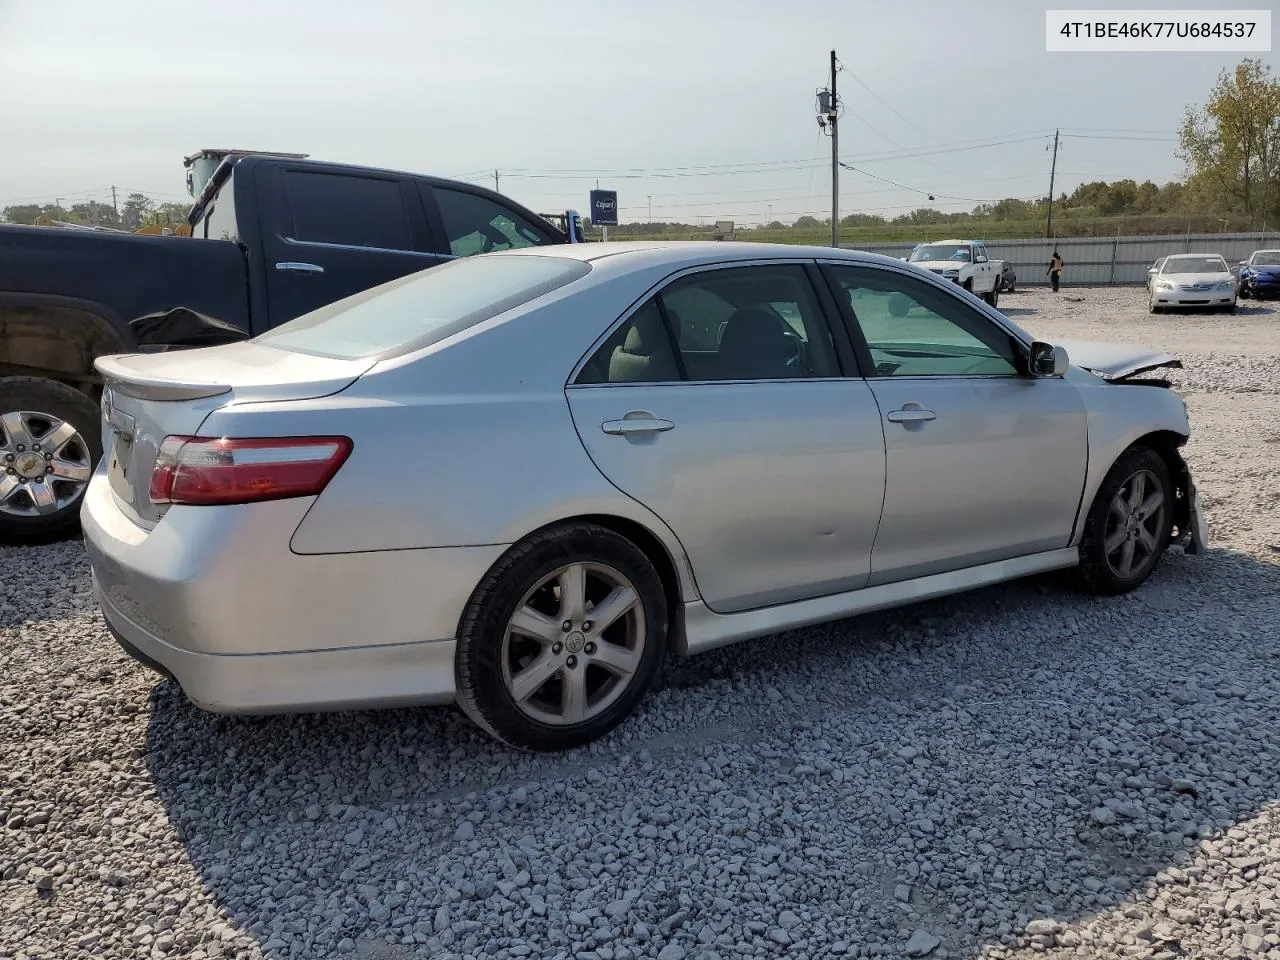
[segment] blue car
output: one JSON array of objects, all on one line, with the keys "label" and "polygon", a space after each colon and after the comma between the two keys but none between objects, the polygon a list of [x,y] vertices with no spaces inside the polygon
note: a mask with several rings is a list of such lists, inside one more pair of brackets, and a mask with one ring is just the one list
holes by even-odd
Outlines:
[{"label": "blue car", "polygon": [[1245,298],[1252,297],[1260,299],[1273,298],[1280,298],[1280,250],[1258,250],[1253,253],[1247,261],[1242,262],[1239,275],[1239,296]]}]

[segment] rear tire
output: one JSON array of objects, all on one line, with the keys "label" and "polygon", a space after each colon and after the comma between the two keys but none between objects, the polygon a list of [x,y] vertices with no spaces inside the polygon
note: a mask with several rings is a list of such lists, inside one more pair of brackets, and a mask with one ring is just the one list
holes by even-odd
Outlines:
[{"label": "rear tire", "polygon": [[58,381],[33,377],[0,378],[0,479],[0,544],[30,544],[48,542],[74,536],[79,530],[79,513],[85,488],[102,455],[99,407],[89,396]]},{"label": "rear tire", "polygon": [[1167,465],[1159,454],[1147,447],[1133,447],[1121,455],[1103,480],[1087,516],[1080,548],[1079,580],[1084,588],[1095,594],[1114,595],[1126,593],[1142,585],[1154,570],[1168,544],[1172,527],[1175,495]]},{"label": "rear tire", "polygon": [[[667,646],[667,600],[658,574],[644,553],[621,535],[593,524],[575,523],[540,531],[513,547],[498,561],[473,594],[459,628],[456,673],[459,706],[481,727],[506,744],[534,751],[564,750],[585,744],[609,732],[631,714],[661,669]],[[593,616],[610,618],[603,627]]]}]

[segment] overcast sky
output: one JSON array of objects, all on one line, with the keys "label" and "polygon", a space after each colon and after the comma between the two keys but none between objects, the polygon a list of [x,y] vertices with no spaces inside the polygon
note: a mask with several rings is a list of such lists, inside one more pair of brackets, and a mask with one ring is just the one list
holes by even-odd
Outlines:
[{"label": "overcast sky", "polygon": [[[1063,128],[1057,184],[1067,192],[1082,181],[1128,177],[1166,182],[1182,172],[1173,140],[1186,103],[1202,100],[1221,69],[1236,64],[1239,55],[1045,53],[1044,5],[1022,0],[867,2],[863,0],[649,0],[643,3],[597,0],[428,2],[305,0],[0,0],[0,203],[110,200],[109,186],[185,201],[182,156],[205,146],[306,152],[316,158],[396,168],[492,184],[496,167],[501,190],[543,213],[571,206],[585,211],[590,186],[617,188],[623,219],[652,219],[761,221],[830,213],[829,140],[819,135],[813,103],[834,46],[845,69],[837,78],[845,107],[839,152],[863,171],[841,173],[841,211],[898,212],[921,205],[967,210],[975,200],[1039,196],[1047,192],[1052,130]],[[1163,7],[1251,6],[1163,1]],[[868,175],[937,195],[936,202]],[[981,149],[954,149],[993,140],[1018,141]],[[1255,55],[1276,67],[1276,53]]]}]

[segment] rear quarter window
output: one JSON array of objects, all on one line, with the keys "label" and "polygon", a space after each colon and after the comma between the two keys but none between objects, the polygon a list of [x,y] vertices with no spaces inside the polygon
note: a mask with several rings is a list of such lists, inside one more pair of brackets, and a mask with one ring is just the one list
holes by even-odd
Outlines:
[{"label": "rear quarter window", "polygon": [[297,318],[255,338],[257,342],[297,352],[346,359],[387,359],[425,347],[576,281],[590,272],[590,264],[575,259],[530,255],[503,255],[460,259],[398,279],[331,304]]}]

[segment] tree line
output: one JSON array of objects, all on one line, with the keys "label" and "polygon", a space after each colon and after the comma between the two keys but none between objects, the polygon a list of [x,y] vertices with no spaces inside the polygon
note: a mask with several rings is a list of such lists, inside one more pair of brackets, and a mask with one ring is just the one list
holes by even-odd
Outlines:
[{"label": "tree line", "polygon": [[0,210],[0,221],[16,224],[32,224],[48,221],[133,231],[151,223],[175,226],[186,221],[189,204],[177,203],[160,203],[140,193],[130,193],[117,207],[111,203],[91,200],[64,206],[59,203],[10,205]]}]

